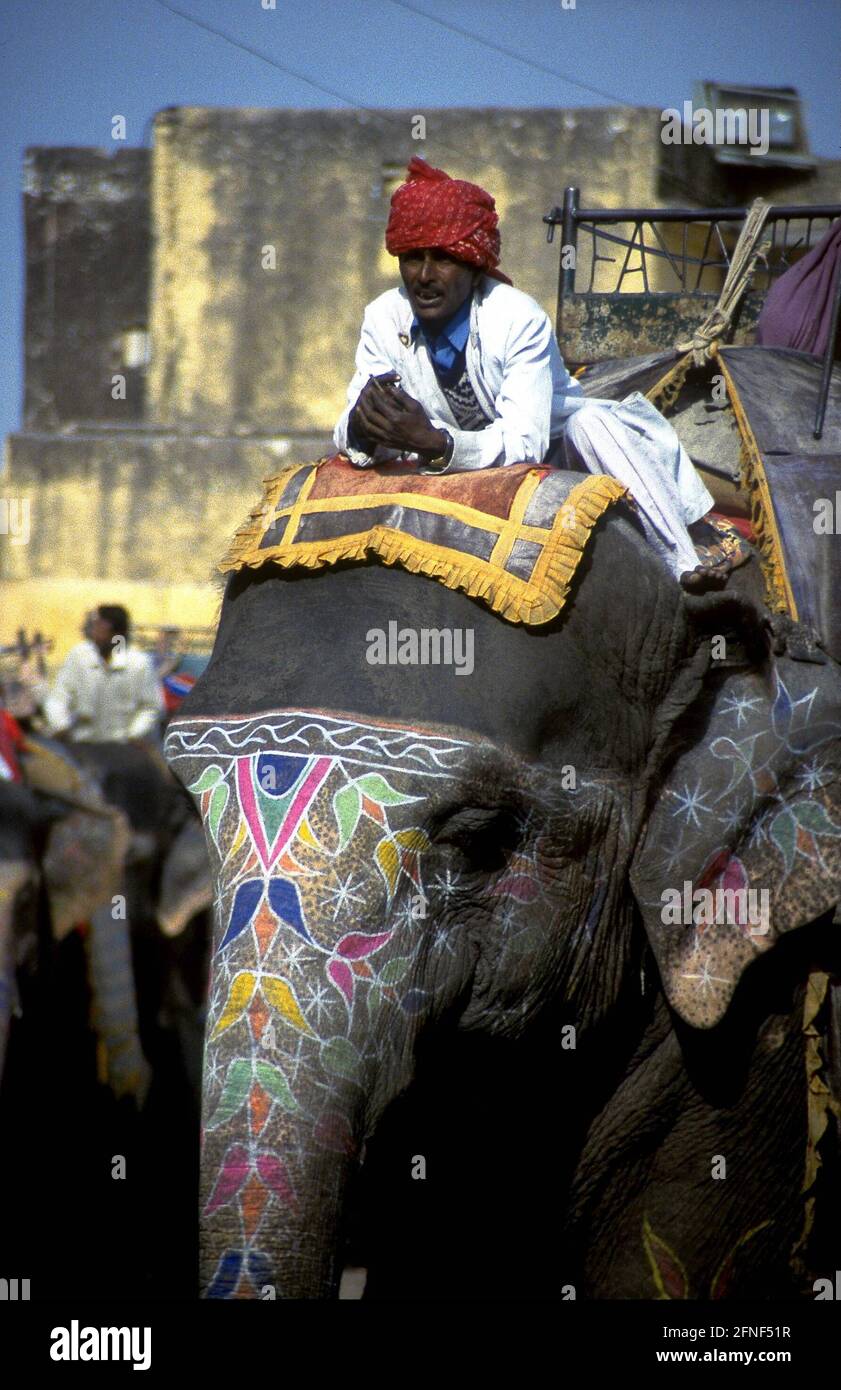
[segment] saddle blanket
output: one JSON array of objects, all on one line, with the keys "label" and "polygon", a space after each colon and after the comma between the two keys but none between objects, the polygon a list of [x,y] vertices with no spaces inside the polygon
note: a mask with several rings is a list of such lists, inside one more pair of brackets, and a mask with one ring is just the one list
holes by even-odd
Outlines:
[{"label": "saddle blanket", "polygon": [[838,535],[841,528],[841,367],[833,367],[822,438],[815,441],[813,433],[821,372],[820,360],[803,352],[767,347],[719,348],[715,361],[721,366],[742,440],[742,487],[751,504],[752,521],[765,573],[768,605],[812,629],[821,647],[837,662],[841,662],[841,586],[838,581]]},{"label": "saddle blanket", "polygon": [[552,621],[562,610],[590,536],[602,516],[614,503],[631,500],[625,487],[609,476],[578,474],[526,464],[446,475],[418,474],[401,461],[359,471],[341,454],[294,466],[264,481],[264,498],[235,536],[219,568],[224,573],[271,563],[290,570],[299,567],[312,570],[343,561],[378,561],[426,575],[480,600],[509,622],[538,626]]}]

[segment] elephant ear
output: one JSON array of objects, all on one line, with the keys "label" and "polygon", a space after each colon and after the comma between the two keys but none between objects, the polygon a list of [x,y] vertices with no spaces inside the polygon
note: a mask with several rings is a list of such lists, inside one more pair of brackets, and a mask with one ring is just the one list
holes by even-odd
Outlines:
[{"label": "elephant ear", "polygon": [[670,1005],[692,1026],[712,1027],[720,1020],[746,967],[784,933],[809,924],[841,901],[841,704],[835,670],[781,659],[757,672],[729,675],[708,692],[690,717],[694,735],[654,784],[654,801],[632,864],[631,879]]},{"label": "elephant ear", "polygon": [[110,906],[113,896],[122,890],[125,863],[130,843],[131,831],[124,813],[110,808],[100,810],[74,810],[52,827],[47,838],[42,864],[54,938],[61,941],[78,923],[89,922],[97,910]]}]

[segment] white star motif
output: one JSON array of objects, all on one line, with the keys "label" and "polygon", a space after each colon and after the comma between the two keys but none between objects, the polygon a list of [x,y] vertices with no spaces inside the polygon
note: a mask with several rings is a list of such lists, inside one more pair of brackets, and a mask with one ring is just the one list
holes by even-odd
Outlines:
[{"label": "white star motif", "polygon": [[723,826],[726,832],[731,832],[741,827],[744,811],[739,808],[732,808],[717,817]]},{"label": "white star motif", "polygon": [[801,787],[810,791],[814,791],[823,787],[830,780],[825,765],[819,763],[814,757],[810,762],[806,763],[798,772],[798,781]]},{"label": "white star motif", "polygon": [[748,837],[748,844],[752,847],[756,847],[767,841],[767,827],[766,823],[767,817],[757,821],[753,827]]},{"label": "white star motif", "polygon": [[440,947],[449,954],[455,954],[455,947],[453,939],[453,934],[460,929],[460,924],[453,924],[449,927],[440,925],[436,926],[433,941],[433,947]]},{"label": "white star motif", "polygon": [[288,964],[292,970],[302,971],[303,967],[299,963],[300,956],[308,954],[308,947],[303,943],[296,940],[291,943],[283,942]]},{"label": "white star motif", "polygon": [[362,880],[354,884],[352,874],[348,874],[346,879],[339,881],[338,886],[325,894],[325,898],[333,901],[334,906],[333,915],[333,921],[337,920],[339,913],[345,910],[348,904],[352,902],[361,902],[365,899],[357,890],[363,887]]},{"label": "white star motif", "polygon": [[330,1014],[331,1010],[327,1001],[331,1006],[334,1001],[332,993],[320,982],[310,993],[308,1004],[315,1012],[316,1028],[320,1024],[322,1013]]},{"label": "white star motif", "polygon": [[657,862],[660,870],[665,877],[669,878],[685,853],[684,838],[684,828],[681,827],[678,840],[669,848],[663,847],[663,852]]},{"label": "white star motif", "polygon": [[733,983],[729,978],[715,976],[710,972],[708,959],[704,961],[699,973],[684,973],[681,978],[698,981],[700,987],[705,994],[709,987],[714,983]]},{"label": "white star motif", "polygon": [[448,867],[444,873],[443,877],[439,874],[435,877],[433,886],[439,890],[441,895],[446,899],[450,897],[456,890],[459,882],[462,876],[459,872],[454,872]]},{"label": "white star motif", "polygon": [[529,839],[534,829],[537,828],[537,818],[533,808],[530,808],[524,816],[519,816],[516,821],[518,833],[523,841]]},{"label": "white star motif", "polygon": [[523,921],[520,909],[520,904],[515,901],[508,900],[499,916],[498,921],[505,931],[508,932],[514,929],[518,932],[523,930],[528,923]]},{"label": "white star motif", "polygon": [[222,886],[221,881],[218,879],[214,895],[213,904],[213,913],[216,921],[221,927],[225,891]]},{"label": "white star motif", "polygon": [[721,714],[735,714],[737,727],[740,728],[747,719],[748,712],[755,706],[761,703],[759,696],[750,697],[733,693],[726,696],[721,706]]},{"label": "white star motif", "polygon": [[410,932],[417,930],[419,924],[425,920],[422,916],[414,916],[412,899],[407,898],[402,904],[399,910],[395,915],[395,922],[397,926],[404,928]]},{"label": "white star motif", "polygon": [[701,791],[700,779],[697,780],[695,789],[691,791],[687,782],[683,793],[670,790],[670,795],[674,796],[680,804],[673,812],[673,816],[685,815],[687,824],[691,823],[700,828],[701,824],[698,812],[712,814],[712,808],[704,804],[707,793]]},{"label": "white star motif", "polygon": [[219,1072],[220,1068],[219,1059],[217,1052],[208,1050],[207,1058],[205,1068],[205,1080],[212,1086],[216,1084],[219,1078]]}]

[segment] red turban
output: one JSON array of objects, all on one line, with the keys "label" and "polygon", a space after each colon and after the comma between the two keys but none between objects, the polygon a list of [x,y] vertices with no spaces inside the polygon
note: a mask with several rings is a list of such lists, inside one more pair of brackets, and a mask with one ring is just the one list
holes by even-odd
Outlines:
[{"label": "red turban", "polygon": [[500,236],[494,199],[483,188],[467,181],[454,179],[415,155],[408,164],[408,179],[394,192],[385,236],[386,248],[393,255],[424,248],[438,248],[508,284],[513,282],[497,268],[500,251]]}]

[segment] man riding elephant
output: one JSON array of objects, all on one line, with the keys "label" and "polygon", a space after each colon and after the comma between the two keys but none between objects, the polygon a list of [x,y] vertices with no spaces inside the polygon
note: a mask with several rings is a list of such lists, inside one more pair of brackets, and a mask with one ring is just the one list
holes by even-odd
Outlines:
[{"label": "man riding elephant", "polygon": [[[717,535],[703,519],[714,503],[672,427],[638,391],[619,402],[587,399],[565,367],[547,314],[499,269],[500,237],[494,199],[476,184],[456,179],[415,156],[408,165],[408,179],[394,194],[385,238],[387,250],[398,258],[404,287],[389,290],[366,307],[346,409],[335,428],[334,442],[358,468],[406,454],[416,457],[421,472],[445,473],[530,462],[555,464],[614,476],[629,488],[641,515],[647,539],[685,588],[695,591],[723,584],[734,565],[747,557],[746,548],[726,557],[716,546]],[[694,541],[708,545],[711,563],[699,564]]]}]

